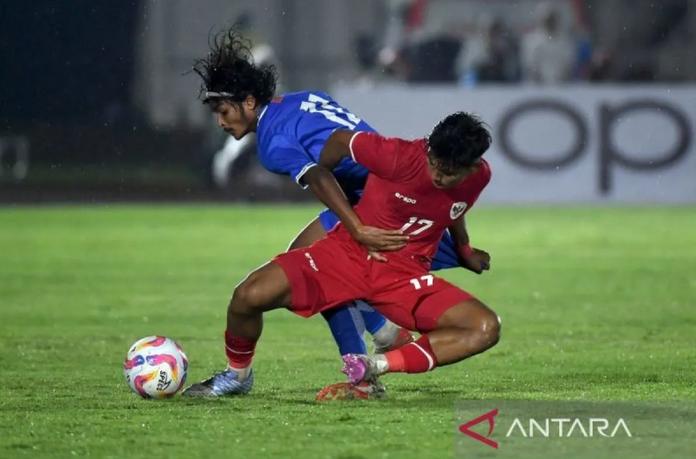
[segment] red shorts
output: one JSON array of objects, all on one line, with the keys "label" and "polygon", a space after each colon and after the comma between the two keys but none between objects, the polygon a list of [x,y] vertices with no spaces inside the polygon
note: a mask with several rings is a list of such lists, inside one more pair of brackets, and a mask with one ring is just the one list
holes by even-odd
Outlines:
[{"label": "red shorts", "polygon": [[366,251],[356,243],[338,238],[331,235],[307,248],[297,249],[277,256],[273,261],[282,267],[289,280],[292,296],[290,309],[297,314],[306,317],[357,299],[365,300],[393,322],[410,330],[427,332],[435,328],[437,320],[449,308],[461,302],[469,300],[474,297],[450,283],[429,273],[426,265],[411,258],[400,254],[386,254],[389,260],[385,263],[368,259]]}]

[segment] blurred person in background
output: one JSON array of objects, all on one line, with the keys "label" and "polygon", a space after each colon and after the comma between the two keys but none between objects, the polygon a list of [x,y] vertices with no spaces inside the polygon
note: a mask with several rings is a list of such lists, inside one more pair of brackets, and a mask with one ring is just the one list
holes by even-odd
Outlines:
[{"label": "blurred person in background", "polygon": [[412,70],[407,56],[408,50],[424,21],[424,17],[427,4],[427,0],[386,0],[387,12],[387,21],[385,32],[384,44],[377,57],[378,63],[386,73],[398,79],[407,80]]},{"label": "blurred person in background", "polygon": [[515,82],[519,81],[521,73],[518,47],[512,33],[500,17],[484,15],[478,21],[475,35],[466,40],[459,59],[460,79],[465,85],[471,85],[477,82]]},{"label": "blurred person in background", "polygon": [[524,80],[542,84],[554,84],[569,81],[572,77],[575,68],[576,48],[568,28],[562,20],[558,10],[552,4],[546,3],[539,6],[538,15],[538,22],[535,28],[525,34],[522,40],[522,62]]},{"label": "blurred person in background", "polygon": [[[586,0],[593,7],[587,10],[596,27],[596,32],[602,39],[600,43],[603,51],[596,59],[598,64],[606,64],[599,69],[611,80],[640,82],[645,81],[677,81],[693,79],[696,74],[696,59],[693,59],[693,49],[696,42],[694,27],[696,16],[696,3],[690,0],[662,0],[658,2],[640,2],[624,0],[616,0],[609,4],[595,0]],[[616,27],[616,21],[612,18],[620,18],[620,27]],[[611,58],[609,62],[605,61],[607,57]]]},{"label": "blurred person in background", "polygon": [[388,2],[389,18],[384,46],[378,55],[379,63],[385,71],[399,79],[414,83],[439,83],[456,82],[457,78],[456,62],[461,48],[461,41],[456,35],[447,31],[444,24],[430,24],[426,29],[425,22],[429,0],[392,0]]}]

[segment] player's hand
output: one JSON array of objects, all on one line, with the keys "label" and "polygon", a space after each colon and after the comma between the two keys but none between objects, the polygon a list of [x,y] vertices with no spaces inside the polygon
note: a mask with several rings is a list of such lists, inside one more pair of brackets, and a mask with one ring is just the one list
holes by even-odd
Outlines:
[{"label": "player's hand", "polygon": [[383,262],[387,262],[388,261],[387,257],[380,253],[381,252],[372,251],[368,251],[368,259],[374,259],[377,261]]},{"label": "player's hand", "polygon": [[478,274],[479,274],[490,269],[490,262],[491,258],[489,254],[485,251],[479,249],[473,248],[472,253],[466,257],[461,256],[461,263],[463,267]]},{"label": "player's hand", "polygon": [[385,257],[379,253],[400,250],[405,246],[409,237],[398,230],[387,230],[369,226],[361,225],[356,229],[352,235],[355,240],[366,247],[371,257],[379,261],[387,261]]}]

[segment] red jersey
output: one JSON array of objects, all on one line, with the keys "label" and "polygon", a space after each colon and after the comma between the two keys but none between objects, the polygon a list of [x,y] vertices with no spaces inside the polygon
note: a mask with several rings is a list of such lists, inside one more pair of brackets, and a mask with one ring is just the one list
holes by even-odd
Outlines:
[{"label": "red jersey", "polygon": [[[489,181],[491,174],[489,164],[483,159],[478,169],[469,175],[456,187],[445,189],[435,188],[428,170],[427,145],[425,139],[409,141],[396,138],[386,138],[371,132],[358,132],[351,138],[350,145],[352,158],[370,171],[363,195],[354,209],[364,224],[385,229],[400,229],[410,237],[406,247],[396,253],[400,255],[424,257],[430,260],[435,253],[444,231],[472,207]],[[349,234],[339,225],[337,233],[342,239]]]},{"label": "red jersey", "polygon": [[389,263],[382,263],[368,258],[366,249],[352,238],[342,225],[338,225],[329,235],[308,247],[292,250],[273,259],[283,270],[288,280],[292,296],[290,310],[302,316],[307,317],[357,299],[364,299],[392,321],[403,327],[425,333],[437,328],[439,317],[450,307],[473,298],[470,294],[442,279],[428,273],[430,264],[444,231],[471,208],[490,179],[490,169],[485,161],[456,187],[448,189],[438,189],[433,185],[428,169],[426,140],[409,141],[385,138],[373,133],[359,132],[352,137],[350,144],[352,158],[370,171],[364,193],[355,210],[364,224],[387,229],[400,229],[411,238],[402,250],[388,253]]}]

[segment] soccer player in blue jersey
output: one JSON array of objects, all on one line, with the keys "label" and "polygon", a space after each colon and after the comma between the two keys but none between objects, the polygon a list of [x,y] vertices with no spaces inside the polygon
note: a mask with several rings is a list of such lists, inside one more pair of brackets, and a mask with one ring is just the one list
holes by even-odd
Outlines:
[{"label": "soccer player in blue jersey", "polygon": [[[320,239],[340,220],[353,238],[367,248],[371,256],[380,261],[389,262],[387,252],[402,249],[409,238],[397,230],[385,230],[364,225],[351,207],[360,199],[368,174],[367,169],[348,158],[344,158],[330,171],[317,166],[326,142],[336,130],[374,131],[369,125],[324,93],[316,91],[275,95],[276,79],[275,69],[270,66],[255,66],[248,44],[233,28],[213,39],[210,54],[195,63],[194,70],[203,80],[202,98],[215,114],[219,126],[237,140],[252,132],[256,132],[259,161],[271,172],[291,176],[302,188],[307,188],[328,208],[305,227],[290,245],[290,249],[308,246]],[[362,323],[373,336],[378,350],[382,351],[401,346],[412,339],[410,334],[392,324],[366,304],[358,303],[324,313],[342,355],[351,354],[365,354],[365,345],[362,339]],[[226,346],[229,368],[214,377],[210,396],[219,393],[247,393],[253,384],[253,374],[247,371],[246,359],[253,351],[251,343],[237,342],[226,334]],[[452,238],[446,233],[433,264],[433,269],[461,266]],[[321,391],[337,398],[350,397],[355,390],[362,391],[359,398],[367,394],[382,395],[384,388],[380,385],[357,387],[339,385],[340,391]]]}]

